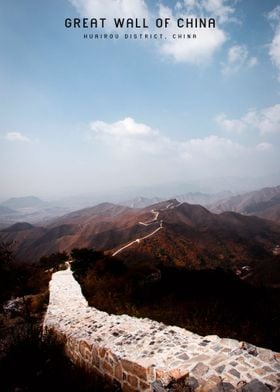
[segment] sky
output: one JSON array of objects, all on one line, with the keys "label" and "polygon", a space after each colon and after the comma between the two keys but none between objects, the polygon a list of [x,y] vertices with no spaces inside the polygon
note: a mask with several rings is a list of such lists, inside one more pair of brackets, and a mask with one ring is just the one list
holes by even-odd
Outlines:
[{"label": "sky", "polygon": [[[217,178],[269,178],[279,173],[280,125],[280,8],[278,0],[178,0],[47,0],[14,0],[8,2],[1,0],[0,8],[0,198],[34,194],[45,198],[81,194],[114,192],[118,189],[173,183],[189,183],[197,180],[210,182]],[[216,19],[216,29],[177,29],[176,18],[212,17]],[[108,18],[105,28],[90,29],[66,28],[64,24],[65,18]],[[115,17],[146,19],[150,29],[133,29],[114,31],[111,22]],[[125,33],[139,33],[163,34],[164,39],[123,39]],[[92,33],[97,34],[119,33],[120,39],[84,39],[82,35]],[[171,18],[167,29],[154,28],[156,18]],[[197,39],[172,39],[173,34],[196,33]]]}]

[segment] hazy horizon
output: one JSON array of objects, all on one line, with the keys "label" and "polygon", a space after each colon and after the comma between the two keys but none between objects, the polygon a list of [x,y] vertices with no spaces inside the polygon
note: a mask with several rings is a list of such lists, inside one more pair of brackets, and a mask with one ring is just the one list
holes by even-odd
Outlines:
[{"label": "hazy horizon", "polygon": [[36,197],[46,202],[57,203],[60,205],[64,204],[87,206],[104,202],[124,202],[141,197],[146,198],[159,198],[166,199],[187,194],[223,195],[230,194],[243,194],[253,191],[257,191],[263,188],[280,186],[280,173],[273,176],[261,178],[220,178],[189,182],[191,183],[162,183],[151,186],[140,186],[117,188],[106,191],[91,191],[80,193],[48,193],[44,192],[17,194],[0,195],[0,204],[12,198]]}]

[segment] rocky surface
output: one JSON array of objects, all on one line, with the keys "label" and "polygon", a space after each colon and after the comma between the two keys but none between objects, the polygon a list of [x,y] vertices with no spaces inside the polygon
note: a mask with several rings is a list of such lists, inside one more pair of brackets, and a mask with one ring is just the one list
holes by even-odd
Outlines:
[{"label": "rocky surface", "polygon": [[204,392],[235,391],[253,392],[280,391],[280,354],[242,342],[230,339],[222,339],[217,336],[200,336],[178,327],[169,326],[147,319],[140,319],[124,315],[111,315],[88,306],[87,302],[83,296],[79,284],[72,276],[72,272],[68,269],[54,274],[50,283],[50,300],[44,323],[45,332],[52,331],[65,342],[66,351],[72,361],[88,368],[93,369],[110,378],[119,382],[124,391],[189,391]]}]

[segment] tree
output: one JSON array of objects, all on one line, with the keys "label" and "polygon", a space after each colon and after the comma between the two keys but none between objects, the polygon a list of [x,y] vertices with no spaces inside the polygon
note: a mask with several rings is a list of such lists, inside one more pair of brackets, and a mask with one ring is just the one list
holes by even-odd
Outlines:
[{"label": "tree", "polygon": [[94,265],[96,262],[104,257],[104,253],[101,251],[95,251],[94,249],[90,248],[84,248],[78,249],[76,248],[71,251],[72,265],[72,270],[75,272],[80,272],[78,273],[84,272],[90,267]]},{"label": "tree", "polygon": [[41,257],[40,262],[41,266],[46,269],[50,269],[53,268],[54,270],[58,270],[61,264],[64,264],[69,258],[68,254],[64,251],[65,252],[60,252],[54,253],[49,256],[45,256]]},{"label": "tree", "polygon": [[0,244],[0,303],[1,303],[9,297],[11,289],[13,286],[13,275],[12,271],[13,253],[11,249],[12,243],[8,243],[2,242]]}]

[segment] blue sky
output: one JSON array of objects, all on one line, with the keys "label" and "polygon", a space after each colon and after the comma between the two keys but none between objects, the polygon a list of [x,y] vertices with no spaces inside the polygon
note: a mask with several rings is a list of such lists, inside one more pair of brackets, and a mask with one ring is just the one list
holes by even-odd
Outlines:
[{"label": "blue sky", "polygon": [[[1,197],[33,194],[54,196],[109,191],[120,187],[157,184],[174,181],[186,182],[198,179],[232,176],[268,176],[279,171],[280,98],[280,8],[277,1],[248,0],[230,1],[223,0],[169,1],[120,0],[116,8],[116,0],[51,0],[47,2],[31,0],[0,3],[0,165]],[[198,31],[196,40],[179,40],[170,38],[177,30],[172,26],[165,32],[166,40],[87,40],[83,39],[83,30],[65,29],[63,20],[68,17],[115,17],[113,16],[147,17],[151,26],[156,17],[169,15],[174,20],[178,17],[203,16],[217,18],[216,30]],[[109,31],[99,30],[103,35]]]}]

